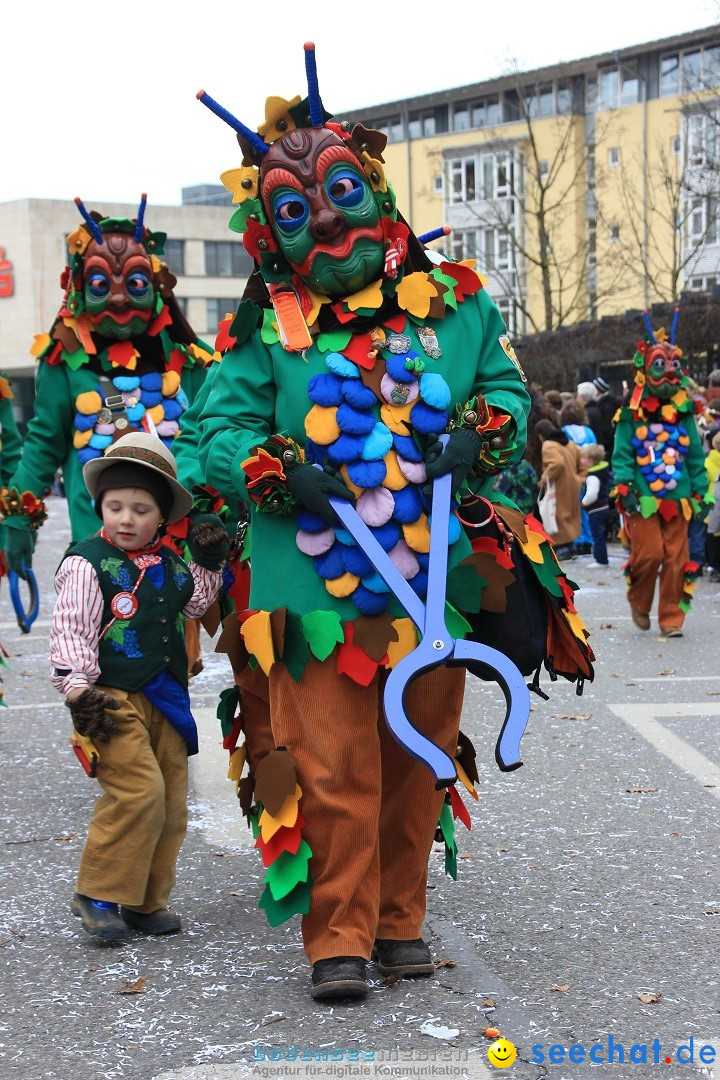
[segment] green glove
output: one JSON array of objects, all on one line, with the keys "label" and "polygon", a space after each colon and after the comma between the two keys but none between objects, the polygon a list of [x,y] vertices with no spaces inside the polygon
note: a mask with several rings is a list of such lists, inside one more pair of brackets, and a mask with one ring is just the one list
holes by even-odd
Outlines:
[{"label": "green glove", "polygon": [[478,461],[479,456],[486,441],[472,428],[463,428],[451,433],[444,449],[438,436],[428,442],[425,457],[427,480],[433,480],[452,471],[452,493],[455,494]]},{"label": "green glove", "polygon": [[25,515],[17,514],[5,519],[2,525],[2,536],[1,541],[9,569],[15,572],[20,577],[26,580],[26,570],[30,570],[32,566],[32,557],[37,538],[37,533],[30,530],[29,520]]},{"label": "green glove", "polygon": [[640,505],[636,496],[633,492],[629,492],[627,495],[621,496],[623,495],[618,496],[618,500],[625,516],[631,516],[640,512]]},{"label": "green glove", "polygon": [[330,496],[343,499],[354,504],[355,500],[353,495],[338,478],[312,465],[305,463],[299,463],[289,467],[286,461],[286,484],[295,502],[320,515],[330,524],[335,525],[338,519],[329,499]]},{"label": "green glove", "polygon": [[213,570],[219,570],[227,557],[230,545],[230,538],[219,516],[205,513],[191,513],[187,542],[191,557],[196,564],[206,569]]}]

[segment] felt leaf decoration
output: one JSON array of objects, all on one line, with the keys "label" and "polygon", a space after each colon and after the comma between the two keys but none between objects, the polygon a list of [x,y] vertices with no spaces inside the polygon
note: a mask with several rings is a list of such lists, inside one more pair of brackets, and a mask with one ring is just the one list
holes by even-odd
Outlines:
[{"label": "felt leaf decoration", "polygon": [[381,281],[379,280],[368,285],[347,299],[347,307],[352,311],[357,311],[358,308],[366,308],[374,310],[378,309],[382,304],[384,299],[381,289]]},{"label": "felt leaf decoration", "polygon": [[296,914],[308,914],[310,907],[312,878],[309,876],[307,883],[297,885],[291,892],[280,901],[275,901],[268,885],[264,889],[258,906],[264,910],[270,926],[276,927]]},{"label": "felt leaf decoration", "polygon": [[396,291],[397,302],[400,307],[418,318],[424,318],[428,315],[431,298],[437,295],[434,282],[429,276],[421,272],[415,272],[405,277],[398,285]]},{"label": "felt leaf decoration", "polygon": [[228,779],[237,783],[240,779],[246,758],[246,749],[245,744],[243,744],[234,750],[230,757],[228,772]]},{"label": "felt leaf decoration", "polygon": [[270,628],[274,653],[277,658],[282,658],[284,649],[285,626],[287,609],[283,608],[273,610],[270,614]]},{"label": "felt leaf decoration", "polygon": [[471,820],[467,809],[465,806],[459,793],[454,785],[448,788],[450,797],[451,809],[454,818],[460,820],[468,830],[471,830]]},{"label": "felt leaf decoration", "polygon": [[157,336],[163,330],[172,324],[172,316],[167,305],[163,304],[162,308],[147,330],[148,336]]},{"label": "felt leaf decoration", "polygon": [[[232,202],[235,204],[242,203],[249,198],[257,198],[259,174],[256,168],[248,166],[227,170],[220,174],[219,180],[233,196]],[[246,186],[243,186],[243,181],[246,181]]]},{"label": "felt leaf decoration", "polygon": [[368,656],[363,649],[354,644],[353,638],[354,632],[354,622],[347,622],[344,627],[345,635],[345,641],[338,649],[336,669],[339,674],[345,674],[359,684],[367,687],[372,680],[378,668],[378,663]]},{"label": "felt leaf decoration", "polygon": [[221,634],[215,647],[215,652],[227,654],[234,674],[238,674],[243,671],[247,664],[248,658],[248,653],[241,635],[240,626],[235,612],[231,612],[223,621]]},{"label": "felt leaf decoration", "polygon": [[476,750],[470,738],[461,730],[458,733],[457,742],[456,757],[461,759],[465,770],[472,783],[475,784],[479,782],[479,778],[476,765]]},{"label": "felt leaf decoration", "polygon": [[458,301],[454,291],[457,285],[456,280],[445,273],[440,268],[436,268],[430,272],[430,276],[436,284],[443,286],[446,290],[443,295],[445,305],[457,311]]},{"label": "felt leaf decoration", "polygon": [[509,528],[514,535],[523,543],[527,542],[527,530],[525,522],[525,517],[519,510],[499,504],[492,504],[497,515]]},{"label": "felt leaf decoration", "polygon": [[216,716],[221,722],[221,730],[224,737],[228,735],[232,727],[234,718],[239,704],[239,690],[237,686],[233,686],[225,689],[219,694],[219,701],[216,712]]},{"label": "felt leaf decoration", "polygon": [[276,344],[279,340],[279,336],[277,323],[274,310],[271,308],[265,310],[263,317],[263,323],[261,329],[261,339],[265,345],[269,345]]},{"label": "felt leaf decoration", "polygon": [[454,761],[458,777],[460,781],[466,789],[476,801],[479,801],[479,797],[471,781],[462,765],[456,758]]},{"label": "felt leaf decoration", "polygon": [[229,733],[223,739],[222,746],[231,754],[235,751],[239,737],[243,730],[244,716],[242,712],[239,712],[232,721],[232,726]]},{"label": "felt leaf decoration", "polygon": [[298,851],[302,840],[301,833],[306,821],[300,811],[292,828],[283,827],[278,830],[269,841],[265,842],[260,834],[256,838],[255,847],[260,851],[264,866],[269,866],[284,850],[295,855]]},{"label": "felt leaf decoration", "polygon": [[269,675],[270,670],[275,662],[270,624],[270,613],[266,611],[259,611],[250,616],[242,625],[242,635],[248,652],[256,658],[266,675]]},{"label": "felt leaf decoration", "polygon": [[83,254],[89,244],[92,237],[85,225],[80,225],[66,236],[66,242],[68,250],[71,254]]},{"label": "felt leaf decoration", "polygon": [[447,582],[447,599],[453,605],[471,613],[479,613],[487,582],[485,578],[479,574],[469,559],[463,564],[455,567],[448,573]]},{"label": "felt leaf decoration", "polygon": [[400,435],[409,436],[411,429],[411,424],[410,415],[415,403],[410,403],[402,406],[396,406],[385,404],[381,407],[381,418],[384,424],[393,432]]},{"label": "felt leaf decoration", "polygon": [[641,495],[639,501],[640,511],[643,518],[649,518],[657,511],[658,501],[654,496]]},{"label": "felt leaf decoration", "polygon": [[255,787],[256,797],[273,817],[279,814],[288,796],[294,795],[296,787],[296,760],[288,750],[273,749],[261,759],[255,770]]},{"label": "felt leaf decoration", "polygon": [[304,635],[311,652],[315,658],[322,662],[330,656],[336,645],[343,642],[344,636],[340,617],[337,612],[318,610],[300,617]]},{"label": "felt leaf decoration", "polygon": [[295,792],[287,796],[278,814],[274,816],[264,809],[260,817],[260,823],[261,835],[266,842],[282,827],[290,828],[295,824],[298,814],[298,802],[302,795],[302,789],[296,784]]},{"label": "felt leaf decoration", "polygon": [[562,596],[562,590],[558,582],[557,577],[558,564],[555,555],[551,552],[547,552],[546,556],[542,563],[533,563],[532,568],[538,580],[545,590],[558,598]]},{"label": "felt leaf decoration", "polygon": [[242,814],[247,818],[253,802],[254,781],[251,775],[243,778],[239,781],[237,794]]},{"label": "felt leaf decoration", "polygon": [[112,366],[120,366],[129,370],[134,370],[137,365],[137,360],[140,354],[131,341],[124,341],[110,345],[107,350],[107,356]]},{"label": "felt leaf decoration", "polygon": [[389,642],[398,640],[397,632],[394,627],[392,617],[387,614],[380,614],[373,616],[360,616],[353,622],[353,642],[367,654],[372,659],[379,663],[387,656]]},{"label": "felt leaf decoration", "polygon": [[392,624],[397,636],[396,640],[390,640],[388,644],[388,667],[393,668],[407,655],[417,647],[418,641],[418,634],[414,624],[410,618],[396,618]]},{"label": "felt leaf decoration", "polygon": [[302,309],[306,322],[309,326],[313,326],[317,320],[322,305],[331,303],[330,298],[314,292],[305,285],[303,287],[304,296],[307,300],[307,304],[303,303]]},{"label": "felt leaf decoration", "polygon": [[467,634],[471,632],[471,626],[464,618],[451,604],[446,602],[445,609],[445,624],[452,639],[462,639]]},{"label": "felt leaf decoration", "polygon": [[451,811],[449,804],[444,803],[440,814],[439,825],[445,841],[445,872],[455,880],[457,877],[457,846],[454,835],[454,824]]},{"label": "felt leaf decoration", "polygon": [[344,350],[344,356],[361,369],[369,369],[375,366],[376,362],[376,356],[372,347],[373,335],[369,333],[354,335]]},{"label": "felt leaf decoration", "polygon": [[296,854],[284,852],[267,868],[263,882],[269,886],[274,900],[279,901],[289,894],[296,885],[307,881],[309,870],[308,863],[313,854],[306,841],[302,841]]},{"label": "felt leaf decoration", "polygon": [[34,339],[33,344],[29,350],[32,355],[37,358],[52,345],[52,339],[48,333],[34,335]]},{"label": "felt leaf decoration", "polygon": [[461,565],[472,562],[475,571],[485,579],[486,585],[482,593],[481,602],[481,610],[497,613],[505,612],[507,604],[507,595],[506,590],[514,583],[515,577],[511,571],[500,566],[492,554],[476,553]]},{"label": "felt leaf decoration", "polygon": [[288,611],[285,624],[284,648],[282,659],[283,663],[295,681],[299,681],[305,668],[312,658],[303,634],[301,617],[293,612]]},{"label": "felt leaf decoration", "polygon": [[287,132],[295,130],[296,124],[292,110],[301,104],[301,96],[297,95],[290,99],[285,99],[280,96],[268,96],[265,105],[265,118],[262,124],[258,127],[257,131],[261,138],[267,142],[274,142]]},{"label": "felt leaf decoration", "polygon": [[351,339],[352,335],[352,331],[337,330],[332,331],[320,334],[316,340],[317,349],[321,352],[336,352],[341,353]]}]

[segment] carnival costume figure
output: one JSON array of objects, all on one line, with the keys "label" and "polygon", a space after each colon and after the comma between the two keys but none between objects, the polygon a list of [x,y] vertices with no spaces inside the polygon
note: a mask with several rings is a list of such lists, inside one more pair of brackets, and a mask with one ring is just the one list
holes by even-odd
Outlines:
[{"label": "carnival costume figure", "polygon": [[42,498],[50,491],[57,469],[62,468],[73,542],[92,536],[98,524],[81,474],[84,464],[103,455],[121,436],[140,430],[156,434],[170,448],[186,409],[204,380],[206,366],[212,359],[212,349],[194,335],[173,294],[176,280],[161,259],[167,234],[148,230],[144,223],[146,198],[143,194],[136,219],[106,217],[75,200],[84,221],[66,237],[70,263],[62,273],[63,302],[49,332],[37,335],[31,351],[38,361],[34,415],[29,424],[20,462],[3,494],[3,545],[10,567],[23,577],[30,567],[37,530],[46,516]]},{"label": "carnival costume figure", "polygon": [[612,459],[618,506],[631,549],[625,569],[632,620],[642,630],[648,630],[656,583],[659,582],[658,620],[661,632],[669,637],[681,637],[685,616],[689,610],[699,568],[688,556],[688,524],[694,514],[704,518],[710,508],[702,447],[695,420],[696,404],[687,391],[688,378],[681,349],[674,343],[679,313],[676,308],[669,336],[662,328],[654,333],[648,314],[644,315],[647,331],[634,354],[635,378],[629,401],[618,410]]},{"label": "carnival costume figure", "polygon": [[[393,741],[382,715],[382,695],[388,672],[418,644],[415,626],[334,512],[330,498],[353,501],[360,517],[421,599],[425,599],[430,541],[429,482],[449,472],[456,492],[472,472],[487,492],[497,472],[522,454],[529,397],[501,316],[471,263],[431,262],[399,214],[382,166],[385,134],[332,121],[319,100],[313,46],[305,45],[309,98],[268,98],[264,123],[254,133],[202,91],[197,97],[237,131],[243,164],[221,176],[238,206],[230,222],[257,264],[245,298],[224,332],[226,348],[201,418],[201,451],[207,483],[252,505],[252,571],[249,609],[241,615],[243,641],[252,662],[268,674],[274,749],[261,762],[255,789],[257,842],[267,869],[261,904],[273,925],[300,911],[305,951],[311,963],[313,998],[366,995],[366,963],[373,955],[382,973],[431,974],[435,967],[422,935],[429,854],[444,801],[429,771]],[[440,666],[420,677],[408,690],[407,705],[415,726],[452,757],[456,754],[465,675],[462,669]],[[458,609],[478,608],[486,580],[474,570],[470,543],[454,514],[450,520],[446,621],[454,638],[470,630]]]}]

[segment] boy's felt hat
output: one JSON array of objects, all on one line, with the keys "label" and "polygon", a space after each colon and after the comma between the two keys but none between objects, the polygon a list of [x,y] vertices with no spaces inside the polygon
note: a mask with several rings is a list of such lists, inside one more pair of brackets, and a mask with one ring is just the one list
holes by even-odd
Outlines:
[{"label": "boy's felt hat", "polygon": [[110,446],[102,457],[92,459],[83,466],[83,479],[93,500],[97,495],[99,478],[105,470],[117,464],[129,464],[150,470],[165,481],[172,493],[172,503],[166,517],[168,523],[179,520],[188,514],[193,504],[193,496],[177,479],[177,466],[171,451],[167,449],[159,437],[145,432],[133,432],[122,437]]}]

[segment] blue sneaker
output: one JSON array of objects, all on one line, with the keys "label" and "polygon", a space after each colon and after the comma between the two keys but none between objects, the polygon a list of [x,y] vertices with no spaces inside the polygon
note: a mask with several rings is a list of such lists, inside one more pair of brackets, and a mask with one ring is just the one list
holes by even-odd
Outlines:
[{"label": "blue sneaker", "polygon": [[81,918],[83,927],[87,933],[105,940],[123,941],[127,939],[129,935],[128,927],[120,916],[117,904],[96,900],[75,892],[71,902],[71,911],[77,917]]}]

